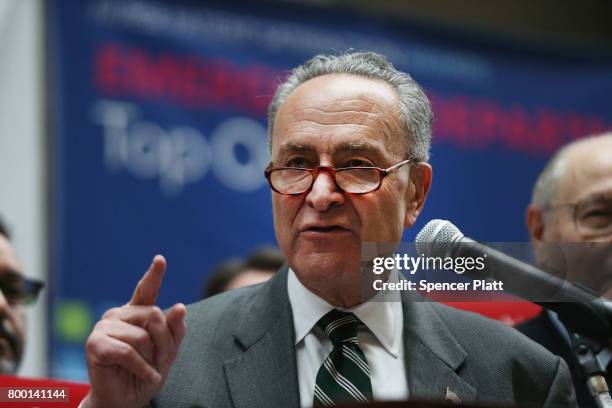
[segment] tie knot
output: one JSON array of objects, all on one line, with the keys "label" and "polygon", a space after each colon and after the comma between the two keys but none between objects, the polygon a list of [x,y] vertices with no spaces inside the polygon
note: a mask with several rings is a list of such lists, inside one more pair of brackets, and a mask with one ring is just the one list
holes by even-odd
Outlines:
[{"label": "tie knot", "polygon": [[360,321],[353,313],[348,312],[344,312],[334,309],[321,318],[317,324],[319,328],[321,328],[330,339],[334,345],[334,346],[340,343],[348,342],[357,343],[357,331]]}]

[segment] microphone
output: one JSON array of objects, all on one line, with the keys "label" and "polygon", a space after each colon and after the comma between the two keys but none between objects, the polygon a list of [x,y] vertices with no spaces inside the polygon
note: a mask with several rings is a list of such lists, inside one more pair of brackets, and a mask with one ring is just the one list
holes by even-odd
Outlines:
[{"label": "microphone", "polygon": [[504,289],[517,296],[540,305],[557,313],[561,321],[573,332],[578,333],[596,340],[607,342],[612,338],[612,303],[601,297],[585,287],[559,278],[497,250],[464,236],[456,226],[447,220],[434,219],[427,223],[417,235],[415,241],[417,250],[427,256],[434,257],[486,257],[485,269],[466,271],[466,276],[482,279],[493,279],[503,281]]}]

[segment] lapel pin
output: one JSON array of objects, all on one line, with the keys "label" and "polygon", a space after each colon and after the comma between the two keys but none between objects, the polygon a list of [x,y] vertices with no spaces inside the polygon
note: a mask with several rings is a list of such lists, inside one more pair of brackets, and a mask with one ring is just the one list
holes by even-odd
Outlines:
[{"label": "lapel pin", "polygon": [[446,395],[445,397],[446,401],[449,401],[456,405],[460,405],[463,403],[462,402],[458,395],[452,391],[451,391],[449,387],[447,387],[446,390]]}]

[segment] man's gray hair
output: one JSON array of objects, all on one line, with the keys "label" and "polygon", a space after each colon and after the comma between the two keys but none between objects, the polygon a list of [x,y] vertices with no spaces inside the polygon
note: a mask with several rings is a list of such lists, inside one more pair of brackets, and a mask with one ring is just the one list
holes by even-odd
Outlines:
[{"label": "man's gray hair", "polygon": [[431,129],[433,116],[429,100],[421,88],[409,74],[399,71],[382,55],[371,52],[356,52],[339,55],[319,55],[315,56],[293,70],[286,80],[278,86],[270,104],[268,112],[268,124],[269,146],[271,151],[274,121],[278,111],[289,95],[293,91],[300,85],[309,80],[321,76],[331,74],[348,74],[386,82],[397,91],[399,98],[401,115],[406,127],[405,131],[407,152],[410,156],[422,161],[428,160],[431,141]]},{"label": "man's gray hair", "polygon": [[532,195],[532,204],[539,208],[544,209],[554,204],[560,181],[566,171],[567,164],[567,160],[573,150],[577,147],[585,144],[590,143],[602,138],[612,138],[612,132],[607,132],[602,134],[588,136],[574,141],[564,146],[555,153],[545,166],[543,170],[538,177],[535,184]]},{"label": "man's gray hair", "polygon": [[547,163],[537,179],[532,192],[532,204],[541,209],[545,209],[554,204],[556,194],[559,182],[566,166],[566,161],[565,159],[567,150],[570,145],[568,145],[556,152],[553,156]]}]

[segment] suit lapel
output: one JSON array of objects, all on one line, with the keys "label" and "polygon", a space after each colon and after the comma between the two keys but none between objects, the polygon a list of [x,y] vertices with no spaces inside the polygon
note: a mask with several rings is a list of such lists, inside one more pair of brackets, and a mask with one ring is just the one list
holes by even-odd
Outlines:
[{"label": "suit lapel", "polygon": [[[299,407],[299,394],[294,345],[294,332],[291,309],[287,292],[287,267],[286,265],[256,293],[249,303],[248,313],[244,313],[234,337],[244,351],[237,357],[227,360],[224,365],[225,374],[234,408],[276,408]],[[468,355],[455,339],[440,318],[430,302],[403,297],[404,333],[404,346],[410,399],[421,400],[446,400],[452,403],[471,403],[477,400],[477,391],[457,373]]]},{"label": "suit lapel", "polygon": [[422,300],[408,299],[404,298],[403,304],[404,324],[404,341],[407,375],[410,399],[423,400],[438,400],[443,399],[455,404],[466,403],[473,403],[477,397],[477,392],[472,386],[459,376],[457,372],[467,357],[467,353],[454,338],[440,318],[430,302]]},{"label": "suit lapel", "polygon": [[233,404],[237,408],[276,408],[299,407],[299,395],[294,345],[294,332],[291,309],[287,292],[287,266],[285,265],[278,273],[259,290],[251,300],[248,308],[242,316],[242,320],[234,336],[244,350],[242,354],[225,362],[224,369]]}]

